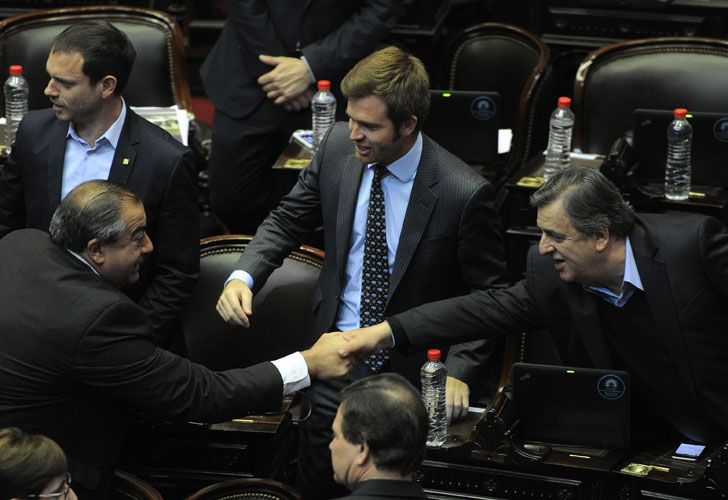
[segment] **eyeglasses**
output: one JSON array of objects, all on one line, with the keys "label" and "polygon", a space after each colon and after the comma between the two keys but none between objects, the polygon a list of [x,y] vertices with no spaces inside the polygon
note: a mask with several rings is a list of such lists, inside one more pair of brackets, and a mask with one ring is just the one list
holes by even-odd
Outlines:
[{"label": "eyeglasses", "polygon": [[64,482],[60,486],[58,491],[53,493],[41,494],[35,494],[27,495],[26,498],[34,498],[45,499],[54,498],[64,500],[66,500],[69,493],[72,479],[70,473],[67,473]]}]

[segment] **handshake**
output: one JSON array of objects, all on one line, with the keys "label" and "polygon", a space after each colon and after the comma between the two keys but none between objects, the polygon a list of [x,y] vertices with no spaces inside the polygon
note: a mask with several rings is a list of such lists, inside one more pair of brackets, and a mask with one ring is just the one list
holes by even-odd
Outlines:
[{"label": "handshake", "polygon": [[392,348],[392,338],[391,329],[386,321],[375,326],[343,332],[324,333],[311,348],[301,353],[308,367],[310,378],[326,379],[340,378],[348,374],[359,361],[367,355],[382,349]]}]

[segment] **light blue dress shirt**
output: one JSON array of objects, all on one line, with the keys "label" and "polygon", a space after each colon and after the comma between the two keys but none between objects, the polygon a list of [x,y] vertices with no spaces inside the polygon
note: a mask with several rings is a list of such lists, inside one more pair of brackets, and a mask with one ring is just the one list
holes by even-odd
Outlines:
[{"label": "light blue dress shirt", "polygon": [[61,199],[64,199],[73,188],[86,181],[98,179],[107,180],[109,176],[113,160],[126,115],[126,105],[122,97],[122,106],[120,114],[117,119],[96,142],[93,148],[78,135],[71,121],[67,134],[62,177]]},{"label": "light blue dress shirt", "polygon": [[599,296],[611,304],[620,308],[625,305],[636,289],[644,291],[640,276],[637,268],[629,238],[627,235],[625,245],[625,265],[623,277],[623,281],[619,295],[614,293],[606,287],[584,285],[585,289]]},{"label": "light blue dress shirt", "polygon": [[[345,286],[341,295],[342,299],[336,320],[336,326],[339,331],[349,330],[359,328],[359,316],[361,293],[362,268],[366,222],[371,186],[374,173],[373,164],[367,164],[364,170],[356,204],[349,251],[345,271]],[[389,174],[381,180],[385,199],[385,213],[388,253],[388,268],[391,276],[400,236],[414,180],[421,157],[423,146],[423,137],[420,133],[411,149],[399,159],[387,166]],[[253,279],[250,274],[242,270],[235,270],[225,283],[233,279],[241,279],[252,289]]]}]

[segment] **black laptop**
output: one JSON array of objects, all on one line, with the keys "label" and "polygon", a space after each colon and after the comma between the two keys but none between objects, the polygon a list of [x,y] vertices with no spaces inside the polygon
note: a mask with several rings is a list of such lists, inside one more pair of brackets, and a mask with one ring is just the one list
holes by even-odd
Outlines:
[{"label": "black laptop", "polygon": [[[728,114],[705,112],[693,112],[689,110],[688,120],[693,129],[691,162],[692,166],[691,184],[706,186],[728,186]],[[673,110],[636,109],[634,113],[634,146],[639,166],[635,173],[641,182],[664,182],[667,147],[667,129],[673,118]]]},{"label": "black laptop", "polygon": [[451,90],[431,90],[431,102],[429,115],[423,127],[425,133],[443,147],[469,164],[488,164],[498,159],[498,132],[502,115],[500,94],[496,92],[462,91]]},{"label": "black laptop", "polygon": [[630,378],[628,373],[623,371],[580,368],[524,363],[515,363],[512,368],[513,401],[517,416],[520,420],[516,434],[523,440],[553,444],[582,446],[606,449],[627,449],[630,444]]}]

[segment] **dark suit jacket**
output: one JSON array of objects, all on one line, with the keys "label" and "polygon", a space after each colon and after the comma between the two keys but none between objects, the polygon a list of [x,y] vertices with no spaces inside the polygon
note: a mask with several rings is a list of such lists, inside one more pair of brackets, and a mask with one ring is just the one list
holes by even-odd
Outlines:
[{"label": "dark suit jacket", "polygon": [[[155,249],[142,265],[140,282],[124,291],[148,313],[154,329],[158,328],[177,316],[192,293],[199,271],[199,218],[192,152],[162,130],[128,109],[108,178],[126,185],[143,200],[147,218],[148,233]],[[61,201],[61,185],[68,123],[58,121],[51,109],[29,112],[20,125],[9,161],[0,174],[0,238],[14,229],[29,227],[47,230],[53,213]]]},{"label": "dark suit jacket", "polygon": [[350,495],[341,498],[340,500],[351,499],[355,499],[359,500],[384,498],[391,499],[410,499],[414,498],[423,499],[427,498],[424,492],[417,483],[408,481],[386,480],[367,480],[359,483]]},{"label": "dark suit jacket", "polygon": [[[386,312],[391,315],[437,299],[465,294],[475,289],[505,286],[505,262],[497,216],[492,207],[493,187],[469,167],[425,136],[423,150],[407,208],[391,278]],[[333,328],[344,283],[356,202],[364,166],[354,155],[346,123],[337,123],[324,140],[311,165],[301,172],[297,184],[263,223],[236,266],[253,275],[255,291],[259,291],[270,274],[307,235],[323,224],[326,253],[322,272],[315,288],[312,306],[314,316],[311,343],[322,333]],[[482,359],[481,344],[452,348],[446,360],[448,374],[471,384]],[[421,352],[405,358],[393,352],[392,366],[419,385],[419,369],[426,358]]]},{"label": "dark suit jacket", "polygon": [[273,69],[257,60],[260,54],[297,57],[304,55],[317,79],[329,79],[336,85],[354,64],[369,53],[376,44],[382,42],[396,22],[403,0],[231,0],[228,19],[218,40],[201,68],[201,74],[207,94],[218,109],[235,118],[246,117],[266,96],[256,82],[258,77]]},{"label": "dark suit jacket", "polygon": [[[657,324],[666,352],[699,409],[724,429],[728,429],[728,273],[728,230],[716,219],[699,215],[675,214],[639,216],[629,237],[648,304]],[[547,326],[563,361],[569,365],[611,369],[612,362],[597,311],[598,297],[584,290],[580,284],[563,282],[556,272],[551,258],[539,255],[535,247],[529,253],[526,278],[509,289],[479,292],[463,297],[431,304],[394,316],[395,330],[406,335],[396,341],[402,347],[410,341],[418,345],[495,336],[504,333],[516,333]]]},{"label": "dark suit jacket", "polygon": [[0,241],[0,346],[0,427],[15,426],[51,437],[63,448],[70,460],[74,480],[91,489],[95,488],[102,472],[114,466],[122,447],[126,422],[130,411],[137,410],[162,416],[201,421],[222,421],[242,415],[249,409],[273,409],[281,407],[282,380],[276,368],[269,361],[244,369],[214,372],[155,347],[151,342],[151,328],[142,310],[77,258],[53,244],[47,234],[35,229],[24,229],[11,233]]}]

